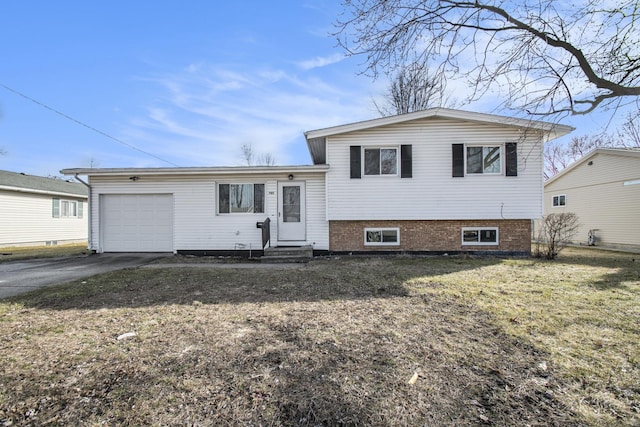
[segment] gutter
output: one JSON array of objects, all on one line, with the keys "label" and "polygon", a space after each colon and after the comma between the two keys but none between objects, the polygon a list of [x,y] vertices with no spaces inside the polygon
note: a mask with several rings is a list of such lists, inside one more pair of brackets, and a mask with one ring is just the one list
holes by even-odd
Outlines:
[{"label": "gutter", "polygon": [[88,204],[87,208],[88,226],[88,250],[91,250],[92,246],[92,215],[91,213],[92,209],[91,205],[92,205],[91,199],[92,199],[91,185],[79,178],[78,174],[75,174],[73,178],[88,188]]}]

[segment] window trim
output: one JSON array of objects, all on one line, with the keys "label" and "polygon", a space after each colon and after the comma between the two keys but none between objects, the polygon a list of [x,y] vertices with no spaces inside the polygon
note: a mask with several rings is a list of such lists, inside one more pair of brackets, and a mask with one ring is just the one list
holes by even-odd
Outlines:
[{"label": "window trim", "polygon": [[[401,161],[400,163],[401,151],[400,146],[362,146],[362,152],[361,156],[362,171],[361,176],[366,177],[396,177],[400,176]],[[366,154],[367,150],[395,150],[395,173],[391,174],[382,174],[382,157],[383,156],[379,155],[379,174],[366,174]]]},{"label": "window trim", "polygon": [[77,200],[57,198],[52,198],[52,218],[82,219],[84,209],[82,200]]},{"label": "window trim", "polygon": [[[216,215],[265,215],[267,207],[266,196],[266,184],[263,182],[218,182],[216,188],[217,192],[216,197]],[[229,191],[232,185],[251,185],[253,193],[252,195],[253,203],[253,209],[249,212],[232,212],[230,204],[231,202],[231,198],[229,194],[229,212],[221,212],[221,206],[220,199],[221,195],[220,186],[225,185],[229,186]],[[255,185],[262,185],[263,189],[262,202],[262,212],[255,212]]]},{"label": "window trim", "polygon": [[[461,232],[461,242],[462,246],[498,246],[500,241],[499,232],[499,227],[462,227]],[[480,233],[484,230],[490,230],[495,231],[496,235],[496,242],[484,242],[480,241]],[[465,231],[478,231],[478,241],[474,242],[469,242],[464,240],[464,235]]]},{"label": "window trim", "polygon": [[[505,175],[504,166],[505,168],[504,144],[464,144],[464,176],[485,176],[483,175],[494,176]],[[500,163],[498,172],[484,172],[484,148],[499,148],[499,161]],[[471,148],[483,148],[482,165],[482,172],[469,172],[468,165],[468,150]]]},{"label": "window trim", "polygon": [[[566,207],[566,194],[557,194],[552,196],[552,207],[555,208],[562,208]],[[564,201],[564,203],[560,203],[560,199]],[[556,198],[558,201],[557,205],[556,203]]]},{"label": "window trim", "polygon": [[[400,246],[400,227],[368,227],[364,229],[364,234],[363,232],[364,240],[364,246]],[[371,242],[367,241],[367,232],[379,232],[381,233],[385,231],[395,231],[397,240],[394,242],[382,242],[384,241],[376,242]],[[382,233],[381,235],[381,241],[382,239]]]}]

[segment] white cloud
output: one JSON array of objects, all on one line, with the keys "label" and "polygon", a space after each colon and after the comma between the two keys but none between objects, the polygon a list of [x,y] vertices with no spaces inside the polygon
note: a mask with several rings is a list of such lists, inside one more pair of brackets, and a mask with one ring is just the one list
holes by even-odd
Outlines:
[{"label": "white cloud", "polygon": [[350,74],[344,83],[327,81],[316,77],[298,76],[284,70],[266,68],[246,70],[237,70],[209,64],[194,64],[179,72],[149,80],[161,88],[158,100],[148,107],[146,116],[132,120],[124,140],[135,140],[140,148],[183,166],[211,166],[238,165],[242,163],[241,144],[251,144],[257,154],[272,153],[280,165],[309,163],[303,131],[371,118],[370,98],[363,96],[363,89]]},{"label": "white cloud", "polygon": [[298,62],[297,65],[300,68],[304,70],[309,70],[323,67],[337,63],[345,59],[347,57],[343,54],[339,53],[336,53],[328,56],[324,56],[316,57],[311,59]]}]

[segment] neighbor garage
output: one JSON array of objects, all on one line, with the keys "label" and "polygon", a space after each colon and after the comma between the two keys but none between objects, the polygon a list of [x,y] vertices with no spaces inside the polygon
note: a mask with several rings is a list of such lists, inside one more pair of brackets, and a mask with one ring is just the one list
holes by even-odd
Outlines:
[{"label": "neighbor garage", "polygon": [[173,196],[169,194],[102,194],[100,198],[100,239],[103,252],[173,252],[173,220],[174,215]]}]

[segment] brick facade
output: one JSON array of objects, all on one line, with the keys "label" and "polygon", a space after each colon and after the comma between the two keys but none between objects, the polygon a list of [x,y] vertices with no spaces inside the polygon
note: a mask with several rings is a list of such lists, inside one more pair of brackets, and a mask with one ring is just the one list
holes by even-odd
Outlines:
[{"label": "brick facade", "polygon": [[[455,252],[491,251],[511,253],[530,254],[531,246],[531,222],[528,218],[521,220],[435,220],[413,221],[330,221],[329,225],[330,235],[330,251],[337,252],[380,251]],[[462,227],[498,227],[499,245],[462,245]],[[400,245],[388,246],[365,246],[364,241],[364,228],[400,228]]]}]

